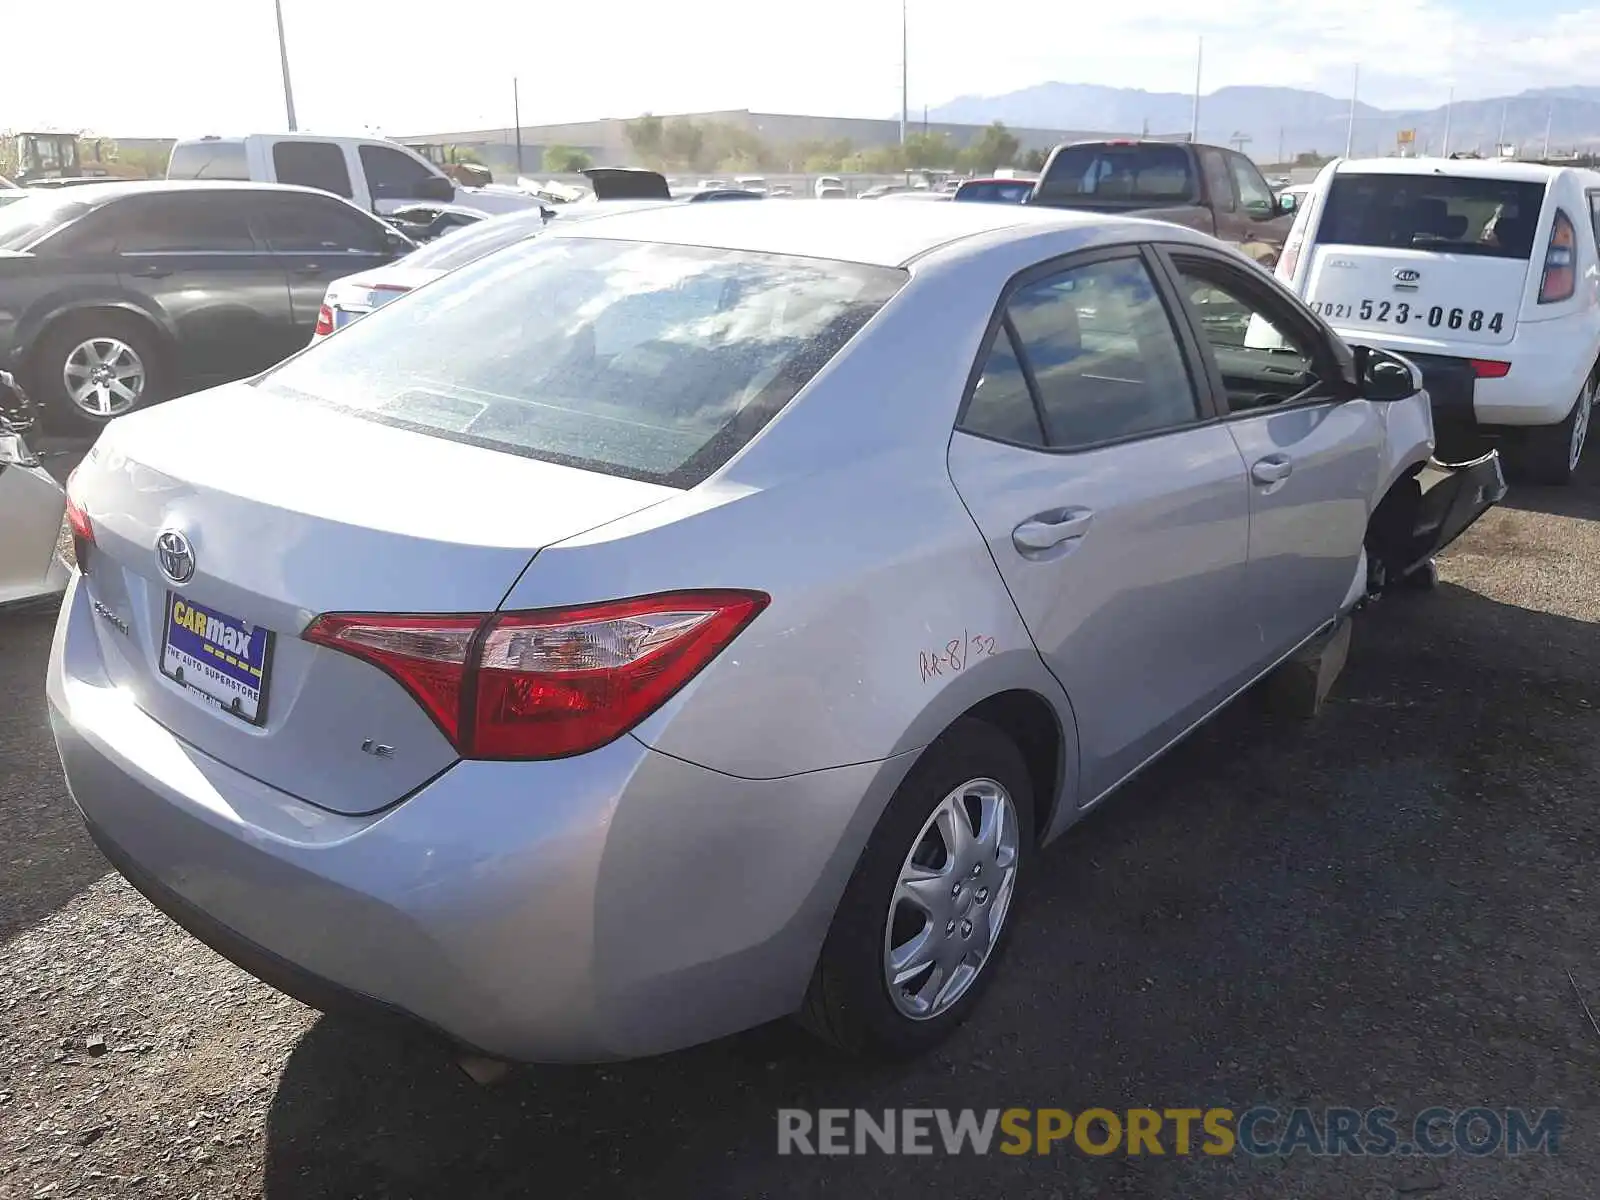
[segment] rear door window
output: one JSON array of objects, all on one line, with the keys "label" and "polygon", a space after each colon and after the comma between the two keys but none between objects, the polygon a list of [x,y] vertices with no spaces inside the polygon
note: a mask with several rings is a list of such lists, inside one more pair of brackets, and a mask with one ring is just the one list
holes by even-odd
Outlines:
[{"label": "rear door window", "polygon": [[903,270],[840,262],[685,246],[541,236],[470,263],[365,318],[261,379],[260,386],[321,402],[372,420],[530,457],[677,487],[692,487],[713,472],[759,432],[905,282]]},{"label": "rear door window", "polygon": [[1275,198],[1269,186],[1253,162],[1241,153],[1229,152],[1226,157],[1242,209],[1251,215],[1257,217],[1271,217],[1275,209]]},{"label": "rear door window", "polygon": [[1336,174],[1327,195],[1315,240],[1320,244],[1429,250],[1474,256],[1529,260],[1546,190],[1544,183],[1441,175],[1359,174]]},{"label": "rear door window", "polygon": [[221,192],[130,196],[110,206],[111,233],[118,251],[125,254],[184,253],[214,253],[249,254],[256,249],[241,197]]},{"label": "rear door window", "polygon": [[353,193],[343,148],[337,143],[313,141],[279,141],[272,149],[277,182],[315,188],[349,199]]},{"label": "rear door window", "polygon": [[1075,198],[1113,204],[1156,206],[1186,203],[1199,192],[1188,147],[1157,143],[1088,143],[1062,147],[1053,155],[1040,182],[1036,199],[1069,201]]}]

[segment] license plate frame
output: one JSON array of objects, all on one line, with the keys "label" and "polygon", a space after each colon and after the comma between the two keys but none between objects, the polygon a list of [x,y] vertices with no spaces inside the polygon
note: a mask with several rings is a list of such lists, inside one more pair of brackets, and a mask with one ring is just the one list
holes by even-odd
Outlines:
[{"label": "license plate frame", "polygon": [[218,609],[194,601],[170,590],[165,600],[158,664],[161,674],[203,698],[223,714],[251,726],[262,727],[266,724],[275,634],[269,629],[251,625]]}]

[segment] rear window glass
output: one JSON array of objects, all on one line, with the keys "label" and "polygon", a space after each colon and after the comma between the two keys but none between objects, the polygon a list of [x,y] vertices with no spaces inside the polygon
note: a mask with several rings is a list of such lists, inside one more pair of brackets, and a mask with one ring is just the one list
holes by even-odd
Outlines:
[{"label": "rear window glass", "polygon": [[1435,175],[1337,174],[1329,190],[1317,234],[1318,243],[1385,248],[1402,248],[1528,260],[1546,190],[1543,183]]},{"label": "rear window glass", "polygon": [[177,180],[201,179],[246,181],[250,178],[244,142],[216,140],[218,141],[180,142],[174,146],[168,163],[167,178]]},{"label": "rear window glass", "polygon": [[961,184],[954,195],[956,199],[964,201],[975,201],[1021,203],[1027,199],[1033,188],[1032,181],[975,181]]},{"label": "rear window glass", "polygon": [[720,467],[786,405],[905,281],[904,271],[839,262],[668,245],[578,238],[535,238],[473,263],[385,307],[264,376],[259,386],[302,396],[378,421],[503,451],[676,487],[692,487]]},{"label": "rear window glass", "polygon": [[1152,204],[1182,202],[1198,193],[1189,151],[1181,146],[1157,144],[1114,145],[1096,144],[1063,147],[1050,161],[1038,187],[1038,199],[1091,198],[1097,202]]},{"label": "rear window glass", "polygon": [[540,232],[546,223],[541,213],[535,212],[512,214],[479,222],[430,243],[406,256],[403,261],[404,266],[444,270],[452,270]]},{"label": "rear window glass", "polygon": [[49,194],[36,194],[0,207],[0,250],[23,250],[43,236],[90,211],[93,206],[82,201]]}]

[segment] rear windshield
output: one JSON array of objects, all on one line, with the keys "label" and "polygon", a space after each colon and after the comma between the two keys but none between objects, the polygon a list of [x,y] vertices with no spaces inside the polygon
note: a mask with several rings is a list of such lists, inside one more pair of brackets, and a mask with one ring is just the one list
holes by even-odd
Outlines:
[{"label": "rear windshield", "polygon": [[955,198],[962,201],[984,201],[1020,203],[1027,199],[1034,187],[1031,181],[975,181],[961,184],[955,193]]},{"label": "rear windshield", "polygon": [[1543,183],[1435,175],[1341,174],[1334,176],[1317,233],[1318,243],[1385,248],[1405,248],[1524,260],[1529,259],[1545,192]]},{"label": "rear windshield", "polygon": [[378,421],[530,457],[677,487],[699,484],[756,435],[904,283],[904,271],[840,262],[602,239],[540,237],[487,256],[389,304],[262,377],[259,386],[305,397]]},{"label": "rear windshield", "polygon": [[200,179],[249,181],[250,177],[244,143],[236,140],[178,142],[172,150],[167,169],[167,178],[177,180]]},{"label": "rear windshield", "polygon": [[1057,200],[1079,197],[1107,203],[1135,203],[1152,205],[1180,203],[1198,194],[1190,153],[1182,146],[1157,144],[1111,145],[1095,143],[1061,148],[1050,161],[1038,187],[1036,199]]},{"label": "rear windshield", "polygon": [[537,234],[545,227],[545,221],[541,212],[536,209],[529,212],[512,214],[477,222],[425,245],[404,258],[400,265],[441,270],[453,270],[495,251]]},{"label": "rear windshield", "polygon": [[47,234],[91,210],[94,206],[81,200],[72,199],[63,194],[37,193],[0,207],[0,250],[24,250]]}]

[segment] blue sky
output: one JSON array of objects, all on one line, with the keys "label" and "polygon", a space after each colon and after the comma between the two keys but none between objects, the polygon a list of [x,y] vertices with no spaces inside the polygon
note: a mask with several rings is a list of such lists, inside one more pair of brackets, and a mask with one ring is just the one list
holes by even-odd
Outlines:
[{"label": "blue sky", "polygon": [[[523,123],[723,108],[887,117],[899,105],[899,0],[814,0],[780,6],[737,0],[616,0],[590,4],[483,1],[462,5],[458,24],[439,20],[449,0],[284,0],[301,127],[401,134],[510,124],[512,76],[520,76]],[[986,0],[911,0],[910,92],[912,112],[961,94],[997,94],[1051,79],[1184,92],[1193,88],[1195,38],[1205,35],[1204,89],[1247,83],[1308,87],[1348,96],[1352,65],[1361,60],[1361,99],[1382,106],[1442,105],[1452,83],[1461,99],[1513,93],[1531,87],[1600,82],[1600,0],[1497,0],[1226,0],[1220,11],[1176,0]],[[58,0],[9,5],[0,110],[16,126],[86,127],[113,137],[281,129],[284,119],[271,0]]]}]

